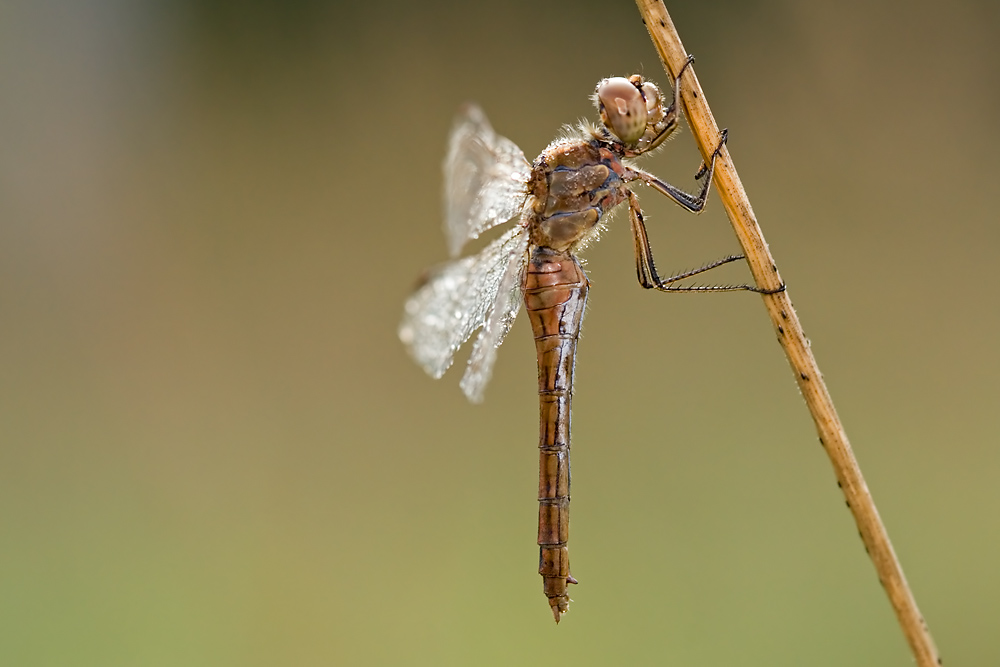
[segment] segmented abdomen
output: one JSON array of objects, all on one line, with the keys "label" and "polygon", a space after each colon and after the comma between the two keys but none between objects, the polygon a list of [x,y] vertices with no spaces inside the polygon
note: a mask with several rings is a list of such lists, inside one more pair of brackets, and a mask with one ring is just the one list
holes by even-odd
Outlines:
[{"label": "segmented abdomen", "polygon": [[576,347],[588,289],[587,278],[577,260],[571,254],[537,246],[532,252],[525,274],[523,289],[526,309],[533,329],[537,351],[540,407],[540,451],[538,543],[540,547],[539,571],[544,581],[544,590],[557,623],[568,607],[567,583],[576,583],[570,573],[568,555],[570,484],[570,416]]}]

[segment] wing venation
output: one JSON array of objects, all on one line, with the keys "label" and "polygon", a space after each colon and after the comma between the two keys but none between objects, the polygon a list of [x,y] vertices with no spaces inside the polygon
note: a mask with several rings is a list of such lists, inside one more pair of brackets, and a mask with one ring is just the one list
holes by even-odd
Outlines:
[{"label": "wing venation", "polygon": [[[455,352],[478,328],[488,325],[477,344],[477,349],[481,342],[495,355],[495,349],[511,326],[520,304],[518,296],[520,288],[520,272],[525,261],[528,242],[527,230],[519,223],[476,255],[452,261],[433,269],[427,279],[406,302],[398,335],[414,359],[432,377],[439,378],[453,362]],[[481,395],[492,368],[492,358],[476,361],[476,371],[470,370],[477,384],[475,393],[465,392],[473,400]]]},{"label": "wing venation", "polygon": [[479,236],[483,232],[518,215],[524,204],[531,167],[516,144],[494,132],[482,110],[477,106],[468,103],[460,112],[454,124],[444,165],[445,185],[445,233],[451,255],[456,258],[466,242]]}]

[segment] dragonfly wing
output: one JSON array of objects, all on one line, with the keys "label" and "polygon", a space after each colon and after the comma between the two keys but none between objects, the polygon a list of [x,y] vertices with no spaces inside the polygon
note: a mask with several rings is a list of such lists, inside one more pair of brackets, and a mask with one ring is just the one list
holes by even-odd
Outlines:
[{"label": "dragonfly wing", "polygon": [[486,247],[478,254],[447,263],[432,271],[429,277],[406,302],[403,319],[399,329],[399,336],[411,355],[426,372],[436,378],[441,377],[453,361],[455,352],[479,328],[484,325],[493,312],[506,274],[515,255],[525,256],[528,242],[527,230],[520,223]]},{"label": "dragonfly wing", "polygon": [[480,107],[470,104],[463,107],[455,121],[450,138],[447,156],[444,164],[445,186],[445,233],[451,255],[455,258],[468,240],[476,238],[484,231],[509,220],[520,212],[526,197],[526,186],[531,168],[522,151],[511,141],[495,133]]},{"label": "dragonfly wing", "polygon": [[527,259],[528,236],[526,233],[516,239],[516,243],[511,246],[503,275],[493,307],[476,341],[460,386],[470,401],[476,403],[482,402],[486,385],[490,379],[498,348],[511,328],[520,309],[522,298],[521,287],[524,269]]}]

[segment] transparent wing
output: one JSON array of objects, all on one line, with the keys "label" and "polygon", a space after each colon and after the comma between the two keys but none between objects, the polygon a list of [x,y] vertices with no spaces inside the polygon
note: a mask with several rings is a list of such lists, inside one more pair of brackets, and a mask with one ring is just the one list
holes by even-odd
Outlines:
[{"label": "transparent wing", "polygon": [[[462,344],[470,338],[473,332],[491,320],[503,285],[507,292],[503,299],[510,299],[509,275],[512,266],[524,264],[528,243],[527,229],[519,224],[484,248],[479,254],[450,262],[438,267],[407,301],[398,335],[414,359],[431,376],[439,379],[453,362],[454,354]],[[509,317],[510,322],[501,321],[489,331],[495,332],[508,330],[517,308]],[[485,368],[488,379],[489,368]],[[494,343],[499,344],[501,336]]]},{"label": "transparent wing", "polygon": [[477,237],[484,231],[509,220],[520,213],[526,194],[526,187],[531,167],[518,147],[511,141],[495,133],[479,107],[469,104],[462,108],[454,123],[444,166],[445,184],[445,233],[451,255],[456,257],[466,242]]},{"label": "transparent wing", "polygon": [[518,245],[512,248],[509,256],[492,310],[478,336],[460,385],[469,400],[475,403],[482,402],[486,385],[490,379],[498,348],[514,323],[522,302],[521,286],[524,268],[527,260],[528,234],[517,239]]}]

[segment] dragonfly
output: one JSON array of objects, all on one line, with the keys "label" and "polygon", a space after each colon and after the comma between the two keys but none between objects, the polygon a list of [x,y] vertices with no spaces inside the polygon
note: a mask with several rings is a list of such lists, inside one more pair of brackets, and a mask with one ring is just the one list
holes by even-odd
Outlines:
[{"label": "dragonfly", "polygon": [[[453,260],[430,270],[406,302],[398,335],[414,359],[431,377],[440,378],[453,362],[456,351],[478,331],[460,386],[470,401],[481,403],[499,348],[523,304],[532,327],[537,355],[540,412],[538,521],[539,573],[556,624],[569,607],[568,585],[579,583],[570,573],[568,548],[570,492],[570,423],[576,350],[590,284],[576,255],[603,229],[612,210],[627,204],[635,246],[637,277],[642,287],[668,292],[768,291],[749,285],[689,286],[676,283],[745,257],[733,254],[698,268],[662,279],[657,272],[634,184],[645,184],[693,214],[704,209],[717,158],[729,135],[724,129],[707,165],[703,162],[694,179],[702,184],[694,196],[635,166],[631,160],[658,148],[679,126],[681,77],[694,60],[691,56],[673,81],[672,98],[667,106],[658,86],[638,75],[600,80],[592,97],[600,115],[601,125],[582,122],[548,146],[531,164],[513,142],[495,133],[479,106],[467,105],[460,111],[452,130],[445,164],[445,234]],[[475,255],[459,257],[464,246],[487,230],[506,223],[510,228]]]}]

